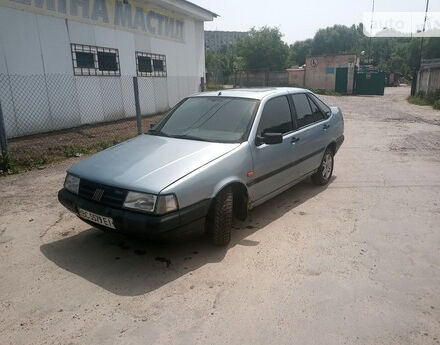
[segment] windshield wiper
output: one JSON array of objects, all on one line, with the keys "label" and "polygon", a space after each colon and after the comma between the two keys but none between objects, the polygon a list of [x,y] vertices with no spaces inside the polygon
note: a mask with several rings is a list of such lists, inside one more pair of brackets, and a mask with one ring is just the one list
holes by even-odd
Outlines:
[{"label": "windshield wiper", "polygon": [[166,134],[159,130],[150,129],[150,130],[145,133],[146,134],[148,134],[158,136],[168,137],[170,136]]}]

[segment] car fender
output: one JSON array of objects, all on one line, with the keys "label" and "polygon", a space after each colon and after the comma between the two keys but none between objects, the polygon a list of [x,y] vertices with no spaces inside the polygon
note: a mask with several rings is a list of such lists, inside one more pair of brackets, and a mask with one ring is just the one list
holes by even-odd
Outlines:
[{"label": "car fender", "polygon": [[252,160],[248,143],[244,141],[240,146],[194,171],[171,184],[162,190],[159,194],[176,194],[180,208],[186,207],[201,201],[214,198],[223,188],[232,183],[240,183],[246,186],[247,178],[247,174],[252,168]]}]

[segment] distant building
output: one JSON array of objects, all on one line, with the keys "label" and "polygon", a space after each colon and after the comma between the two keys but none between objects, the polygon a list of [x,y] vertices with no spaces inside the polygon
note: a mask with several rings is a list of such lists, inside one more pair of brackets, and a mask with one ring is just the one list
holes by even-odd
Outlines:
[{"label": "distant building", "polygon": [[231,46],[235,44],[239,39],[244,37],[248,34],[247,32],[229,31],[205,31],[205,47],[207,50],[211,50],[216,52],[225,47]]},{"label": "distant building", "polygon": [[305,82],[306,88],[324,89],[338,92],[352,94],[354,90],[355,67],[359,67],[360,59],[356,54],[352,53],[353,54],[339,54],[333,55],[311,56],[306,57]]}]

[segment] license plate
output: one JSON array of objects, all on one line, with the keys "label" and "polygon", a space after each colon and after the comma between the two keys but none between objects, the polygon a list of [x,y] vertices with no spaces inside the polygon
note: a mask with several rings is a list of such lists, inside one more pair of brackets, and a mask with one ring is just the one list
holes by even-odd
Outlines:
[{"label": "license plate", "polygon": [[104,226],[109,228],[116,229],[113,223],[113,219],[108,217],[102,216],[86,210],[79,208],[78,207],[79,216],[82,218],[90,221]]}]

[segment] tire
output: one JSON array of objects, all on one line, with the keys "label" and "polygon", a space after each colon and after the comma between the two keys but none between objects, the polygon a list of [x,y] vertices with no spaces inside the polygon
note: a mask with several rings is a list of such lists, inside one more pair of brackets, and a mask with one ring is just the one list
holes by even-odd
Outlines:
[{"label": "tire", "polygon": [[214,200],[210,211],[208,215],[207,224],[207,233],[212,244],[216,246],[225,246],[230,243],[231,237],[233,214],[233,193],[231,187],[227,187],[218,194]]},{"label": "tire", "polygon": [[312,175],[312,180],[314,184],[321,186],[327,185],[332,176],[334,164],[334,155],[333,151],[329,148],[327,148],[324,154],[321,164],[318,169],[316,173]]}]

